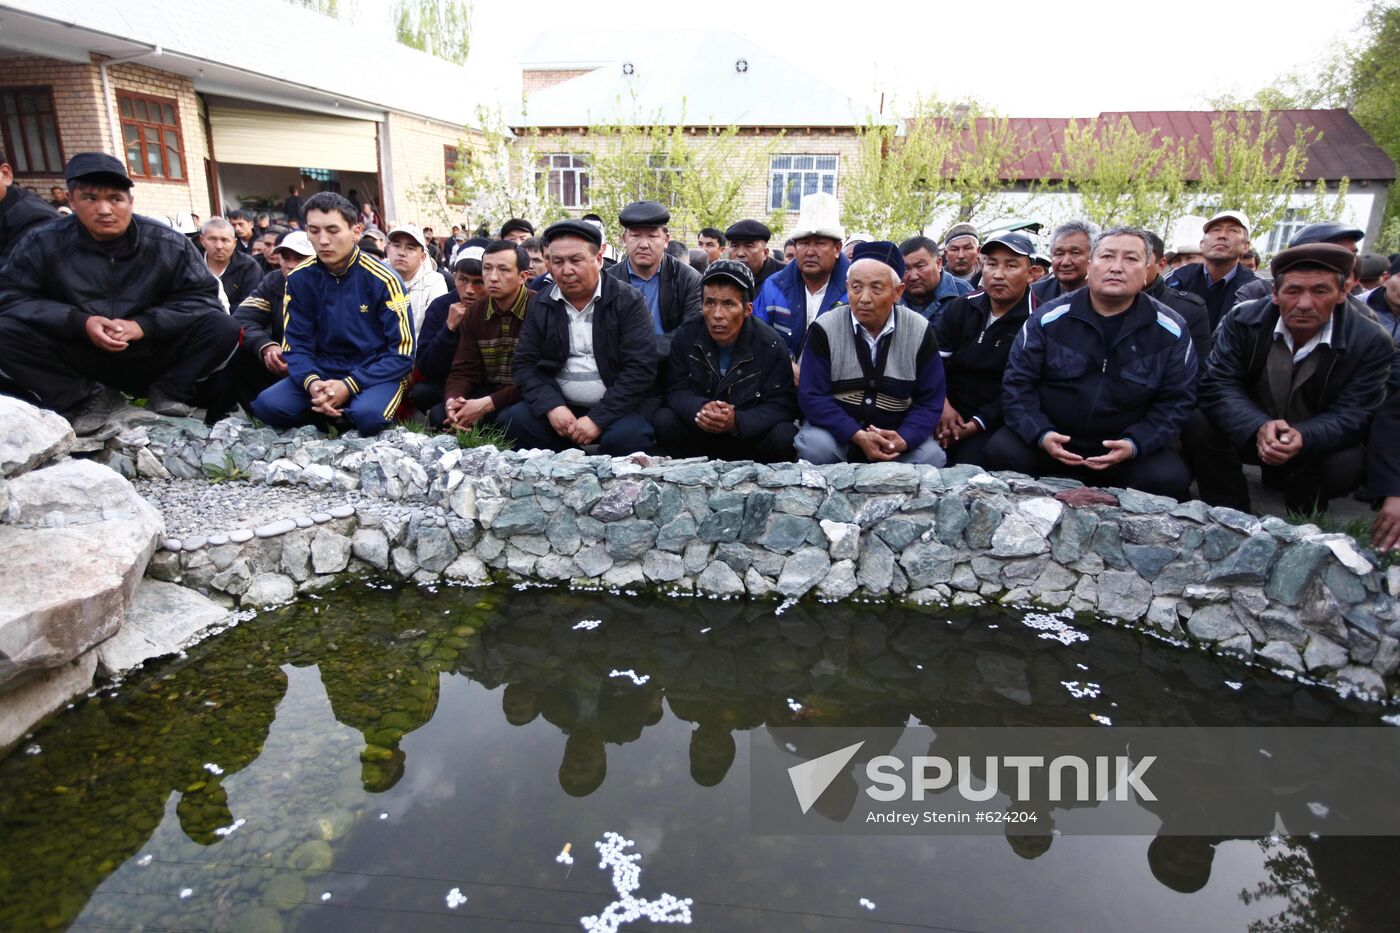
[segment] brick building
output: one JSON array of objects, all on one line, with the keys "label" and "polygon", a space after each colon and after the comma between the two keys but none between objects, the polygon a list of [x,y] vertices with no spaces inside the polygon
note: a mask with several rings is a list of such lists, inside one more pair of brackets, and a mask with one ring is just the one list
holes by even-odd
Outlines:
[{"label": "brick building", "polygon": [[123,3],[96,0],[0,0],[0,132],[18,183],[44,194],[62,179],[62,164],[77,151],[103,150],[124,159],[134,180],[137,211],[161,217],[189,213],[204,217],[242,206],[278,214],[290,187],[300,184],[303,196],[331,189],[376,203],[385,222],[403,221],[442,226],[452,221],[444,196],[449,168],[471,142],[474,106],[463,93],[465,69],[281,0],[241,0],[236,5],[202,0],[145,0]]},{"label": "brick building", "polygon": [[[880,117],[829,84],[731,32],[713,29],[666,32],[545,33],[528,47],[521,60],[524,105],[512,128],[520,138],[529,134],[551,197],[577,216],[589,210],[587,183],[589,158],[610,142],[590,132],[591,127],[625,124],[685,127],[695,134],[736,127],[738,144],[725,157],[753,169],[743,196],[742,216],[766,218],[776,211],[796,210],[803,194],[821,190],[841,196],[844,182],[860,153],[856,129]],[[691,238],[696,231],[678,231]]]}]

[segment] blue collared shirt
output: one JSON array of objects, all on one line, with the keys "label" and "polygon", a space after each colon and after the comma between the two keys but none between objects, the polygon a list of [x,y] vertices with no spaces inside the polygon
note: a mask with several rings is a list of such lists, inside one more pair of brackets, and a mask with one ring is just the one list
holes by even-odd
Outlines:
[{"label": "blue collared shirt", "polygon": [[1237,262],[1226,275],[1219,279],[1212,279],[1209,271],[1209,267],[1203,264],[1203,277],[1207,287],[1214,286],[1230,282],[1237,274],[1241,267]]},{"label": "blue collared shirt", "polygon": [[632,286],[640,291],[652,315],[655,333],[659,335],[664,333],[659,307],[661,271],[660,265],[650,279],[643,279],[634,272],[629,260],[626,261],[629,281]]}]

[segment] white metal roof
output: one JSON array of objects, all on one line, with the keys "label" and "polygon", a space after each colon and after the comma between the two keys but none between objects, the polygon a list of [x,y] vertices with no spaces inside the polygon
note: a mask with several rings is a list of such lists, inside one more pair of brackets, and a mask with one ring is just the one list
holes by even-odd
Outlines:
[{"label": "white metal roof", "polygon": [[139,63],[191,77],[197,90],[361,117],[381,117],[386,109],[462,126],[477,122],[468,69],[398,44],[389,31],[361,28],[279,0],[0,0],[0,46],[29,54],[86,62],[88,51],[121,58],[147,50]]},{"label": "white metal roof", "polygon": [[864,124],[872,115],[869,109],[819,78],[820,72],[834,67],[832,62],[810,63],[806,71],[729,30],[679,30],[542,33],[520,56],[522,71],[595,69],[550,88],[530,94],[523,113],[514,125],[538,127],[585,126],[613,122],[699,126],[850,127]]}]

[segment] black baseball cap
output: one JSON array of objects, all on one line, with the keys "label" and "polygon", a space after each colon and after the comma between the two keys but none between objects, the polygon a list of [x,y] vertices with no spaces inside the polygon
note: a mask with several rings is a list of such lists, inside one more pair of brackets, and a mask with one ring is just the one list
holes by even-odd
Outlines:
[{"label": "black baseball cap", "polygon": [[1034,258],[1036,253],[1035,246],[1027,235],[1017,232],[1007,232],[993,236],[980,246],[980,252],[985,254],[993,245],[1000,245],[1019,255]]},{"label": "black baseball cap", "polygon": [[702,285],[723,280],[738,285],[747,299],[752,299],[755,290],[753,275],[747,264],[737,260],[723,259],[710,263],[702,277]]},{"label": "black baseball cap", "polygon": [[74,155],[66,165],[64,174],[65,180],[68,184],[81,180],[93,183],[100,183],[127,189],[134,187],[123,162],[107,153],[97,152],[82,152]]}]

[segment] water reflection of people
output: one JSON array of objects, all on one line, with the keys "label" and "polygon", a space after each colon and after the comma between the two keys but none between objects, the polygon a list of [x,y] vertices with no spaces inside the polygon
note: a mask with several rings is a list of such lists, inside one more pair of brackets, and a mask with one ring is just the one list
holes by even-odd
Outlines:
[{"label": "water reflection of people", "polygon": [[512,726],[523,726],[533,721],[539,714],[536,692],[532,686],[522,683],[512,683],[506,685],[502,693],[502,710],[506,720]]},{"label": "water reflection of people", "polygon": [[561,787],[569,796],[582,797],[590,795],[601,786],[606,777],[607,769],[606,750],[603,738],[593,731],[578,731],[567,736],[562,759],[559,767],[558,778]]}]

